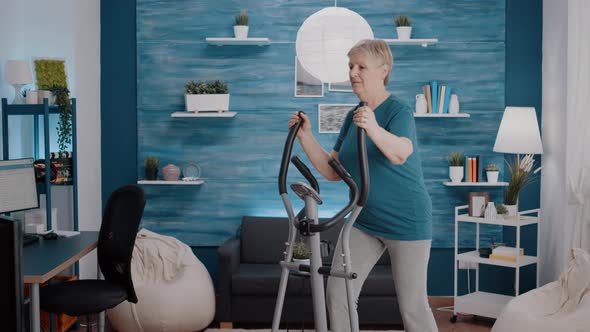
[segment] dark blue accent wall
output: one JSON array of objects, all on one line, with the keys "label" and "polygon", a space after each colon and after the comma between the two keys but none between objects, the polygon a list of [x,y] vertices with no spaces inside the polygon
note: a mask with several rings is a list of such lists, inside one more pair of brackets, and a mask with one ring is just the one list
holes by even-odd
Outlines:
[{"label": "dark blue accent wall", "polygon": [[[138,179],[139,163],[137,155],[143,156],[137,145],[138,134],[136,93],[137,83],[135,1],[122,3],[114,0],[102,0],[101,5],[101,21],[102,115],[102,173],[103,205],[111,191],[121,184],[134,182]],[[503,106],[535,106],[540,122],[541,108],[541,46],[542,24],[542,0],[507,0],[505,6],[505,54],[505,68],[493,70],[505,70],[504,92],[500,95],[504,100],[498,112],[493,115],[499,123]],[[429,295],[451,295],[453,287],[453,254],[451,248],[432,249],[429,270]],[[512,292],[513,269],[482,267],[482,289],[507,293]],[[539,206],[540,184],[534,184],[521,194],[521,209],[535,208]],[[194,248],[197,254],[209,269],[214,279],[218,273],[214,247]],[[525,290],[534,284],[534,268],[523,271],[521,290]],[[218,56],[221,61],[229,61],[227,52],[222,49],[210,49],[204,45],[207,56]],[[536,233],[524,231],[523,236],[525,248],[534,245]],[[253,49],[246,52],[247,57],[259,57],[273,49]],[[207,143],[216,144],[216,137],[193,136],[199,144]],[[183,189],[173,193],[164,193],[164,198],[180,195],[195,195],[191,190]],[[245,111],[237,116],[250,117],[256,109],[246,102]],[[208,121],[205,126],[232,127],[232,122],[222,123]],[[466,271],[460,271],[460,285],[462,290],[466,289]],[[228,35],[232,33],[227,29],[216,33],[208,32],[202,36],[220,36],[223,31]],[[414,50],[427,59],[433,50]],[[429,120],[417,126],[435,127],[439,124]],[[506,241],[514,240],[512,233],[505,229],[504,236]],[[174,124],[185,131],[191,124],[178,122]],[[468,192],[460,189],[456,201]],[[208,133],[206,128],[196,129],[198,133]],[[264,170],[270,173],[274,168],[265,166]],[[263,109],[265,115],[270,117],[274,114]],[[162,197],[162,193],[152,194],[153,198]],[[171,113],[174,109],[167,109],[164,113]],[[409,55],[401,51],[400,57]],[[258,22],[260,27],[264,27],[264,22]],[[420,78],[426,80],[432,77],[425,76]],[[478,25],[472,18],[471,24]],[[227,11],[227,17],[234,12]],[[421,144],[429,140],[423,138]],[[493,140],[495,134],[489,133]],[[489,63],[494,67],[498,63]],[[409,91],[405,97],[409,99]],[[198,43],[202,42],[200,35]],[[370,22],[371,16],[366,17]]]},{"label": "dark blue accent wall", "polygon": [[136,39],[135,0],[101,0],[101,136],[102,202],[104,207],[111,192],[120,186],[127,184],[136,183],[137,148],[136,71]]}]

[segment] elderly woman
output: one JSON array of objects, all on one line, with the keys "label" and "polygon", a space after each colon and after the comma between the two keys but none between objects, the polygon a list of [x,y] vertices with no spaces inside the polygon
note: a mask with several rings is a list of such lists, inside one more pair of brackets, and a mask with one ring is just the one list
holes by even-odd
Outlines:
[{"label": "elderly woman", "polygon": [[[367,146],[370,176],[370,190],[367,202],[357,219],[350,235],[351,264],[358,277],[354,282],[357,300],[365,279],[386,249],[390,255],[392,272],[400,309],[406,331],[438,331],[427,298],[427,269],[432,237],[431,220],[432,203],[424,183],[420,157],[416,149],[416,130],[411,108],[386,90],[394,58],[388,45],[383,40],[362,40],[349,51],[349,77],[354,92],[361,101],[367,102],[368,106],[356,107],[347,114],[333,150],[329,153],[320,146],[312,132],[309,118],[302,113],[303,122],[298,134],[299,141],[312,164],[328,181],[342,180],[327,162],[332,158],[338,159],[360,186],[360,179],[356,139],[358,127],[365,129],[367,134]],[[336,332],[349,331],[348,307],[343,279],[329,277],[327,291],[331,330]],[[342,267],[341,243],[337,243],[332,265],[336,268]],[[299,115],[295,114],[290,118],[289,127],[296,123]]]}]

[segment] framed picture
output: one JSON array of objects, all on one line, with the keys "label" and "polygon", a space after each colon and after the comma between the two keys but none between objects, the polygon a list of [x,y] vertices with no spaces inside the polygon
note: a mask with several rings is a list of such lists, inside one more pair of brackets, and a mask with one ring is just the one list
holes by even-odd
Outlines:
[{"label": "framed picture", "polygon": [[484,215],[485,209],[487,205],[490,200],[490,192],[471,192],[468,194],[469,208],[469,216],[476,217],[483,217]]},{"label": "framed picture", "polygon": [[318,104],[318,113],[319,133],[339,133],[342,125],[348,112],[356,106],[356,104]]},{"label": "framed picture", "polygon": [[334,83],[329,83],[328,86],[328,91],[333,92],[353,92],[352,86],[349,80],[344,82]]},{"label": "framed picture", "polygon": [[324,86],[323,82],[319,80],[307,72],[301,65],[296,56],[295,59],[294,97],[324,97]]}]

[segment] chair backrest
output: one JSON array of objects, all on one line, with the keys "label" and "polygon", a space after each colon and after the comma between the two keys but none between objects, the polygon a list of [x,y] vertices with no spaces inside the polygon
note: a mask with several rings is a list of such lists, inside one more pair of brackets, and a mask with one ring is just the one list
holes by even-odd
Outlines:
[{"label": "chair backrest", "polygon": [[23,331],[23,308],[22,267],[21,263],[22,255],[22,244],[21,225],[16,221],[0,217],[0,263],[2,267],[2,271],[0,274],[0,315],[2,319],[1,325],[4,331]]},{"label": "chair backrest", "polygon": [[134,245],[139,226],[143,213],[146,200],[144,191],[136,185],[126,185],[114,191],[110,196],[105,207],[102,223],[100,230],[98,242],[98,259],[100,268],[106,280],[113,283],[123,286],[127,290],[129,302],[137,303],[137,299],[133,285],[131,274],[131,262]]}]

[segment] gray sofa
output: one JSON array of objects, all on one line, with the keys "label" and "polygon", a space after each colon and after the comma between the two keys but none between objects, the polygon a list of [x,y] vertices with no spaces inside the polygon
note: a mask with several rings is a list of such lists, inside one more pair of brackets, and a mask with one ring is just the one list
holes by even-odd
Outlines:
[{"label": "gray sofa", "polygon": [[[248,217],[242,219],[240,235],[229,239],[218,249],[218,286],[216,320],[223,323],[250,323],[271,324],[279,284],[281,269],[278,263],[282,259],[288,234],[288,222],[286,218]],[[389,263],[389,257],[386,252],[370,274],[362,289],[358,305],[360,325],[402,324]],[[286,296],[281,322],[288,323],[313,322],[313,312],[309,280],[303,277],[291,276],[288,283]],[[336,244],[341,225],[321,234],[321,239],[329,242],[332,248]],[[324,262],[329,264],[332,257],[325,257]]]}]

